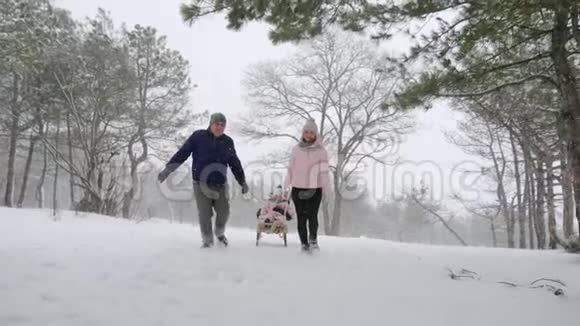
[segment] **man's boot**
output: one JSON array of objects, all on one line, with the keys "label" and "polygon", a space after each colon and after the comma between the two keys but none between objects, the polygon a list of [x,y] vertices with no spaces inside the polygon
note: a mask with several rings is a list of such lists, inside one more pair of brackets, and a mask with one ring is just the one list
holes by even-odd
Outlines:
[{"label": "man's boot", "polygon": [[218,241],[223,244],[223,245],[227,247],[228,245],[228,240],[226,236],[224,235],[222,235],[217,237]]}]

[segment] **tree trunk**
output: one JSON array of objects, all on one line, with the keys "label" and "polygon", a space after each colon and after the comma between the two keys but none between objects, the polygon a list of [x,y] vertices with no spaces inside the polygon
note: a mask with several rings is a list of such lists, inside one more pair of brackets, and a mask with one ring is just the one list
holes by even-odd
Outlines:
[{"label": "tree trunk", "polygon": [[13,90],[10,113],[11,115],[10,136],[9,143],[9,152],[7,169],[6,188],[5,190],[4,205],[11,208],[13,205],[15,170],[15,164],[17,141],[19,134],[20,110],[18,106],[19,104],[18,97],[19,99],[19,75],[14,72],[13,81]]},{"label": "tree trunk", "polygon": [[124,195],[122,207],[122,214],[124,218],[130,218],[131,212],[131,206],[134,199],[135,192],[138,187],[138,181],[137,170],[140,164],[146,161],[148,157],[148,144],[145,137],[145,114],[144,116],[145,108],[143,103],[140,120],[140,126],[136,137],[141,142],[142,150],[140,157],[136,157],[133,148],[135,139],[130,140],[128,148],[128,153],[130,160],[130,168],[131,188]]},{"label": "tree trunk", "polygon": [[526,233],[525,222],[526,218],[525,213],[525,205],[522,200],[521,181],[520,168],[519,157],[516,146],[516,142],[514,136],[512,132],[510,132],[510,141],[511,143],[514,162],[514,169],[516,184],[517,207],[518,215],[519,237],[519,248],[523,249],[527,248],[526,239]]},{"label": "tree trunk", "polygon": [[513,238],[514,236],[514,248],[516,247],[515,244],[515,228],[516,222],[515,224],[516,218],[516,210],[517,210],[515,202],[516,200],[516,196],[514,195],[511,200],[509,208],[510,214],[510,219],[512,227],[511,228],[514,233]]},{"label": "tree trunk", "polygon": [[492,243],[494,248],[497,247],[497,236],[496,232],[495,219],[490,219],[490,226],[492,237]]},{"label": "tree trunk", "polygon": [[98,214],[102,213],[103,205],[103,200],[99,197],[94,194],[88,189],[84,189],[83,196],[80,200],[78,206],[78,210],[84,212],[94,213]]},{"label": "tree trunk", "polygon": [[[341,196],[340,187],[341,178],[340,178],[339,174],[342,169],[341,164],[342,164],[342,160],[339,152],[339,155],[336,169],[333,173],[334,199],[331,214],[325,215],[328,217],[326,222],[325,220],[326,235],[338,235],[340,231],[340,222],[341,214],[340,210],[342,203],[342,198],[338,198]],[[325,195],[327,204],[330,205],[330,200]],[[327,209],[328,212],[328,206]]]},{"label": "tree trunk", "polygon": [[94,191],[84,186],[82,196],[78,204],[78,210],[82,212],[97,213],[97,214],[101,213],[103,202],[102,198],[100,196],[102,188],[99,184],[98,175],[98,163],[99,157],[95,154],[93,149],[84,148],[87,153],[88,159],[86,171],[84,177],[90,185],[94,187]]},{"label": "tree trunk", "polygon": [[[59,168],[59,164],[55,164],[55,169],[53,187],[53,216],[56,216],[58,209],[59,209],[58,204],[58,186]],[[55,147],[58,152],[59,148],[60,128],[60,110],[57,115],[57,127],[55,137]],[[59,158],[54,158],[57,159]]]},{"label": "tree trunk", "polygon": [[497,239],[495,227],[494,221],[490,221],[490,224],[492,236],[492,241],[494,249],[496,246],[497,248]]},{"label": "tree trunk", "polygon": [[26,161],[25,166],[23,173],[23,177],[20,194],[17,203],[17,207],[21,208],[25,199],[26,192],[27,190],[28,180],[30,172],[32,160],[34,152],[35,143],[37,142],[38,138],[36,135],[31,135],[29,148]]},{"label": "tree trunk", "polygon": [[334,203],[333,216],[331,224],[331,235],[338,236],[340,235],[340,223],[342,207],[342,197],[340,191],[336,191],[334,199]]},{"label": "tree trunk", "polygon": [[574,235],[574,204],[573,181],[573,172],[571,169],[572,165],[571,160],[573,154],[570,150],[569,141],[561,141],[561,147],[560,158],[561,164],[561,179],[563,198],[563,229],[565,238],[568,240]]},{"label": "tree trunk", "polygon": [[131,217],[131,206],[134,193],[134,189],[132,188],[128,190],[130,191],[125,192],[124,196],[123,197],[122,214],[123,218],[128,219]]},{"label": "tree trunk", "polygon": [[325,234],[327,235],[331,234],[331,214],[329,208],[329,204],[328,197],[324,196],[322,200],[323,225]]},{"label": "tree trunk", "polygon": [[338,236],[340,233],[340,224],[342,205],[342,195],[341,188],[343,180],[342,181],[342,176],[344,155],[340,153],[338,155],[336,169],[333,175],[334,197],[334,203],[332,213],[332,218],[330,222],[330,233],[327,234]]},{"label": "tree trunk", "polygon": [[[514,234],[513,225],[509,210],[509,207],[503,181],[505,172],[505,160],[502,160],[502,167],[500,167],[499,162],[497,157],[492,143],[489,147],[489,150],[491,155],[495,170],[498,184],[496,194],[501,207],[501,211],[504,218],[506,224],[507,234],[507,243],[509,248],[515,248]],[[492,133],[492,131],[488,126],[488,130],[492,139],[495,138]],[[499,141],[498,145],[501,151],[501,140],[498,139]],[[503,157],[503,150],[502,155]]]},{"label": "tree trunk", "polygon": [[557,227],[555,215],[554,192],[554,187],[553,162],[551,161],[546,161],[547,181],[547,189],[546,196],[548,215],[548,226],[550,238],[549,239],[549,249],[556,249],[558,241],[557,231]]},{"label": "tree trunk", "polygon": [[123,218],[129,219],[131,216],[131,208],[134,197],[135,190],[137,187],[137,162],[132,162],[130,168],[131,188],[124,194],[123,199],[122,210],[122,214]]},{"label": "tree trunk", "polygon": [[551,44],[551,57],[554,64],[554,68],[563,102],[562,111],[562,116],[568,123],[568,136],[571,146],[572,157],[570,157],[574,178],[573,187],[576,206],[575,213],[579,228],[580,226],[580,124],[580,97],[577,90],[577,82],[575,74],[572,70],[568,55],[568,50],[566,49],[569,33],[568,21],[570,12],[567,2],[563,1],[558,1],[553,3],[555,7],[554,18],[554,27],[552,31]]},{"label": "tree trunk", "polygon": [[[38,204],[38,208],[44,208],[44,184],[46,177],[48,166],[48,151],[47,146],[48,145],[44,144],[43,159],[43,165],[38,185],[36,191],[36,197]],[[44,125],[40,120],[39,124],[39,128],[40,137],[44,137]]]},{"label": "tree trunk", "polygon": [[[70,112],[67,112],[66,125],[67,123],[67,142],[68,148],[69,162],[73,163],[72,136],[70,118]],[[76,206],[75,204],[74,181],[74,175],[72,172],[72,168],[69,173],[69,177],[70,197],[70,201],[71,209]]]},{"label": "tree trunk", "polygon": [[537,186],[537,199],[536,204],[535,229],[536,229],[538,249],[546,249],[546,237],[545,214],[545,207],[544,207],[546,195],[545,173],[542,161],[538,161],[536,168]]},{"label": "tree trunk", "polygon": [[527,207],[528,215],[528,224],[529,246],[530,249],[535,249],[534,232],[535,234],[535,208],[534,210],[535,202],[534,185],[532,169],[533,163],[531,155],[528,149],[528,146],[525,142],[528,140],[523,140],[522,149],[524,156],[525,181],[524,196],[524,202]]}]

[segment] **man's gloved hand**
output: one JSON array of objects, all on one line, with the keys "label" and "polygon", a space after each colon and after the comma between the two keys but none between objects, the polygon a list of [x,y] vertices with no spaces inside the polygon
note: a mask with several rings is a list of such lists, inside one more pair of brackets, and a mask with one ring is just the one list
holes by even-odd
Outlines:
[{"label": "man's gloved hand", "polygon": [[169,170],[165,169],[159,173],[158,176],[158,181],[161,183],[163,183],[169,175],[171,172]]},{"label": "man's gloved hand", "polygon": [[244,183],[240,186],[242,187],[241,193],[244,194],[248,193],[249,192],[249,188],[247,184],[248,183]]}]

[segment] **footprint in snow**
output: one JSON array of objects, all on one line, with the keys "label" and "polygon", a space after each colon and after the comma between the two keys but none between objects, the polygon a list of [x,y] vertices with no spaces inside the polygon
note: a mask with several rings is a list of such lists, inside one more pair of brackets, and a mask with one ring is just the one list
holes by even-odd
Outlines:
[{"label": "footprint in snow", "polygon": [[167,305],[173,306],[181,303],[180,302],[180,301],[175,298],[171,297],[170,298],[166,298],[164,302]]},{"label": "footprint in snow", "polygon": [[66,313],[65,315],[64,313],[64,318],[68,320],[77,319],[80,317],[77,313]]},{"label": "footprint in snow", "polygon": [[166,279],[156,279],[155,282],[160,285],[166,285],[168,284],[168,280]]},{"label": "footprint in snow", "polygon": [[58,298],[49,294],[41,294],[40,297],[43,302],[54,302],[58,301]]},{"label": "footprint in snow", "polygon": [[15,314],[10,314],[6,315],[0,315],[0,325],[6,325],[13,324],[26,323],[30,321],[29,318],[23,315]]},{"label": "footprint in snow", "polygon": [[46,262],[42,264],[42,266],[47,268],[59,270],[66,270],[67,268],[65,266],[57,264],[58,263],[52,262]]},{"label": "footprint in snow", "polygon": [[104,273],[100,275],[97,279],[97,281],[106,281],[110,279],[111,275],[110,273]]}]

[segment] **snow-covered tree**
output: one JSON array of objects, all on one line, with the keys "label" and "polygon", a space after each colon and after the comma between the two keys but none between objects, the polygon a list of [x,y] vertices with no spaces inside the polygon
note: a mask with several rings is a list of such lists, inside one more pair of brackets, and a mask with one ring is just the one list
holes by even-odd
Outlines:
[{"label": "snow-covered tree", "polygon": [[403,136],[412,130],[413,122],[408,113],[390,105],[397,86],[397,78],[391,67],[379,60],[379,52],[355,35],[338,32],[331,32],[300,47],[297,53],[283,60],[254,65],[248,71],[244,82],[251,111],[243,121],[241,131],[247,136],[255,140],[272,139],[288,139],[296,141],[300,138],[300,128],[308,118],[317,121],[322,138],[332,154],[331,165],[333,177],[334,198],[329,210],[323,205],[325,232],[336,235],[340,233],[341,206],[349,187],[353,186],[354,177],[371,162],[378,164],[396,161],[396,153],[390,153],[403,140]]}]

